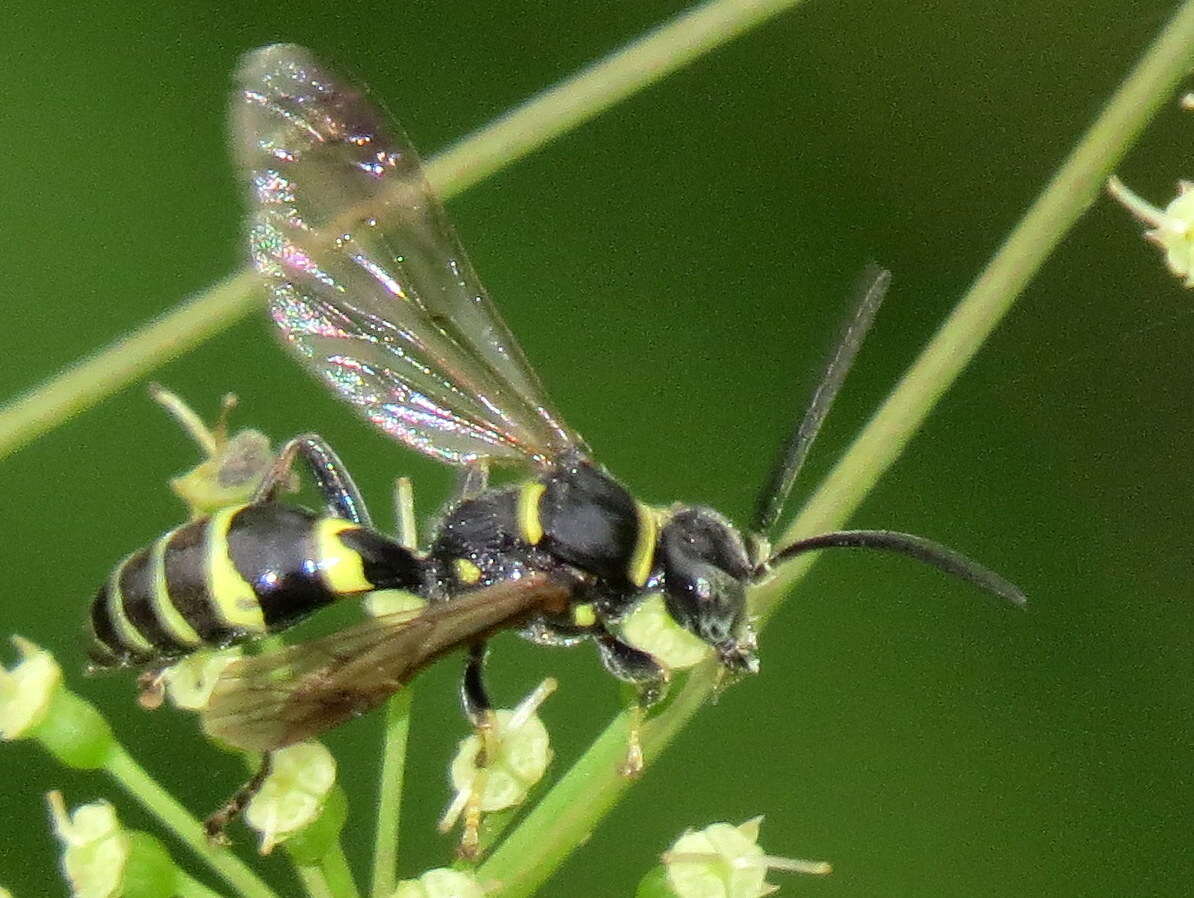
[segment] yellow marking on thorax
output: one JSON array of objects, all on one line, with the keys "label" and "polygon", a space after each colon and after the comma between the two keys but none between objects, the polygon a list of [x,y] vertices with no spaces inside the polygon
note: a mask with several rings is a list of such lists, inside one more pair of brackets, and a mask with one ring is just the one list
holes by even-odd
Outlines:
[{"label": "yellow marking on thorax", "polygon": [[227,626],[253,632],[267,632],[262,609],[251,584],[243,578],[233,563],[229,552],[228,533],[232,518],[245,506],[234,506],[218,511],[210,517],[206,530],[207,589],[213,610],[220,621]]},{"label": "yellow marking on thorax", "polygon": [[172,603],[167,584],[165,570],[165,553],[169,542],[177,531],[173,530],[156,540],[151,548],[148,562],[151,566],[152,582],[151,609],[155,618],[165,631],[180,645],[197,646],[203,643],[202,638]]},{"label": "yellow marking on thorax", "polygon": [[358,524],[338,518],[323,518],[316,523],[313,536],[315,557],[323,583],[335,595],[348,595],[367,592],[373,589],[373,584],[365,576],[363,558],[343,542],[340,536],[344,531],[360,529]]},{"label": "yellow marking on thorax", "polygon": [[475,584],[481,579],[482,571],[475,563],[468,559],[464,558],[457,558],[452,561],[457,579],[466,584]]},{"label": "yellow marking on thorax", "polygon": [[126,558],[114,570],[109,578],[106,600],[106,609],[110,620],[122,646],[144,653],[153,653],[157,650],[133,624],[126,615],[123,603],[123,593],[120,586],[120,575],[130,558]]},{"label": "yellow marking on thorax", "polygon": [[522,537],[529,545],[537,545],[542,540],[544,533],[539,512],[539,503],[547,485],[539,481],[528,481],[521,487],[518,498],[517,511],[517,518],[519,530]]},{"label": "yellow marking on thorax", "polygon": [[649,578],[652,570],[658,533],[658,522],[655,510],[637,501],[635,503],[638,525],[638,531],[634,548],[628,565],[627,574],[631,583],[639,587],[644,586]]},{"label": "yellow marking on thorax", "polygon": [[585,603],[575,606],[572,610],[572,621],[574,625],[581,627],[592,627],[596,622],[596,611],[593,603]]}]

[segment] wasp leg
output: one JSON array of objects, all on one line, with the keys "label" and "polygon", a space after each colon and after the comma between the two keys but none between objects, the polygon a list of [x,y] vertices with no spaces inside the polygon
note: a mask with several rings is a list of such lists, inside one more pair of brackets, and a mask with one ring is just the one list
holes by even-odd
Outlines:
[{"label": "wasp leg", "polygon": [[248,781],[237,790],[224,806],[206,818],[204,822],[204,829],[208,839],[213,844],[227,844],[228,840],[225,831],[228,825],[239,816],[250,801],[260,790],[272,767],[272,753],[268,752],[263,755],[259,768]]},{"label": "wasp leg", "polygon": [[329,515],[371,528],[372,524],[367,508],[355,484],[343,463],[327,442],[317,434],[308,433],[292,438],[282,448],[270,469],[265,475],[253,501],[257,503],[275,500],[290,481],[295,461],[300,457],[308,469],[325,501]]},{"label": "wasp leg", "polygon": [[645,763],[641,744],[641,728],[648,708],[663,698],[667,690],[669,674],[653,656],[626,643],[607,633],[596,636],[602,662],[608,672],[617,678],[632,685],[635,690],[635,698],[629,709],[630,714],[626,757],[618,772],[627,777],[634,777],[640,774]]},{"label": "wasp leg", "polygon": [[491,760],[496,758],[498,749],[495,713],[484,682],[484,664],[486,653],[486,643],[479,642],[470,645],[468,659],[461,685],[461,695],[465,713],[473,727],[480,743],[480,749],[476,760],[477,774],[473,781],[463,812],[464,821],[459,850],[460,855],[467,859],[475,858],[478,851],[483,800],[486,783],[486,769]]}]

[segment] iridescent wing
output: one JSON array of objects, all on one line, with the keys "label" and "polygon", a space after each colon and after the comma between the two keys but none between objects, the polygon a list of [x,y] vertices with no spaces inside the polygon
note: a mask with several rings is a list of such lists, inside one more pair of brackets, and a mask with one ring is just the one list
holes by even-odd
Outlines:
[{"label": "iridescent wing", "polygon": [[485,292],[423,174],[418,157],[403,135],[356,89],[330,74],[303,48],[278,43],[247,54],[240,68],[232,112],[232,147],[251,189],[250,238],[252,260],[269,287],[271,315],[288,343],[308,367],[377,427],[421,452],[451,464],[522,461],[540,465],[582,442],[553,412],[538,379]]},{"label": "iridescent wing", "polygon": [[461,646],[518,623],[538,609],[564,604],[569,594],[566,587],[539,575],[490,587],[418,612],[382,616],[348,629],[262,655],[238,659],[222,671],[206,707],[201,713],[203,729],[212,737],[246,751],[267,752],[310,738],[377,707],[437,658]]}]

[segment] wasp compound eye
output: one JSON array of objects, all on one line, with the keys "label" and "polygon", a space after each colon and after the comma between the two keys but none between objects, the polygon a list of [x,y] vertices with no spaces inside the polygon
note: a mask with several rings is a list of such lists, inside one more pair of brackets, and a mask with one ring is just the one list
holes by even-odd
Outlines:
[{"label": "wasp compound eye", "polygon": [[684,627],[715,648],[726,663],[738,654],[737,640],[745,616],[746,584],[750,575],[750,566],[741,538],[719,515],[707,509],[691,508],[678,511],[663,529],[659,550],[665,585],[665,600],[669,613]]}]

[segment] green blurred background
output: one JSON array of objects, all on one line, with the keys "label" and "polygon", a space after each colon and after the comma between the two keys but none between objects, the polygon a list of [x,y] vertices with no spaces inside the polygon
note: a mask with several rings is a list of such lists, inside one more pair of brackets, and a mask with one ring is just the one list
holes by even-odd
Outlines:
[{"label": "green blurred background", "polygon": [[[851,523],[921,532],[971,553],[1023,585],[1033,604],[1020,614],[918,564],[869,552],[825,555],[762,637],[763,672],[704,711],[542,893],[555,896],[624,896],[684,827],[766,814],[762,843],[770,852],[831,860],[837,871],[825,880],[784,880],[785,895],[1180,895],[1191,882],[1191,588],[1194,297],[1166,273],[1125,212],[1099,199]],[[701,500],[745,520],[776,445],[806,396],[840,322],[851,280],[872,257],[895,271],[894,289],[817,449],[805,487],[822,474],[964,290],[1175,5],[1161,0],[997,3],[809,1],[470,190],[449,207],[475,263],[563,412],[609,467],[649,501]],[[4,302],[0,386],[13,395],[239,266],[241,203],[225,153],[225,94],[239,53],[276,39],[303,43],[373,87],[428,155],[683,7],[673,0],[340,3],[8,4],[1,33]],[[235,760],[201,744],[184,716],[135,710],[129,677],[81,679],[77,634],[87,600],[114,561],[181,519],[164,480],[195,462],[196,452],[137,386],[2,461],[6,516],[0,632],[17,631],[57,651],[78,689],[104,706],[138,756],[199,813],[214,807],[242,773]],[[447,496],[448,473],[371,432],[301,374],[256,316],[154,374],[210,414],[224,390],[240,394],[239,421],[281,436],[316,428],[337,445],[380,510],[395,473],[414,475],[424,512]],[[107,795],[131,826],[152,824],[106,780],[64,772],[30,744],[15,744],[0,753],[0,882],[18,896],[63,895],[41,793],[61,786],[72,804]],[[619,694],[588,648],[548,651],[503,637],[491,663],[495,694],[509,704],[550,672],[563,683],[545,711],[562,770],[612,715]],[[447,798],[444,767],[464,728],[454,698],[458,664],[445,661],[419,682],[405,833],[405,873],[445,862],[453,845],[432,827]],[[1163,202],[1190,167],[1194,117],[1170,102],[1120,170],[1130,185]],[[351,859],[365,862],[376,719],[348,725],[331,738],[359,822],[347,838]]]}]

